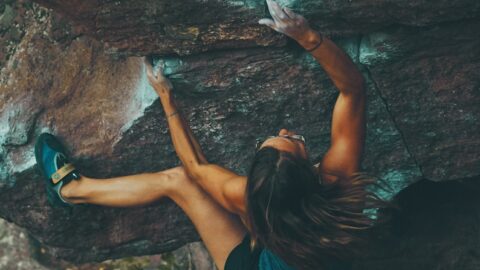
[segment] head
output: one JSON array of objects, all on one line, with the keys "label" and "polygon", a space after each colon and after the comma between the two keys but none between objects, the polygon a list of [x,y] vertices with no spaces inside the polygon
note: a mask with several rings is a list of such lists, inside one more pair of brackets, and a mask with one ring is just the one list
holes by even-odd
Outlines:
[{"label": "head", "polygon": [[[249,172],[246,193],[248,223],[252,239],[257,243],[268,248],[281,257],[293,267],[301,269],[320,269],[326,258],[322,254],[328,257],[346,253],[345,247],[355,240],[355,235],[350,232],[369,226],[370,219],[361,216],[365,205],[365,192],[359,180],[351,179],[352,184],[329,186],[322,185],[320,179],[308,157],[305,144],[295,133],[282,129],[276,137],[271,137],[260,144]],[[366,185],[372,182],[364,181]]]},{"label": "head", "polygon": [[259,145],[257,145],[257,152],[261,149],[266,147],[270,147],[282,152],[288,153],[299,158],[308,159],[305,143],[304,139],[297,139],[299,135],[293,132],[286,129],[281,129],[277,136],[272,136]]}]

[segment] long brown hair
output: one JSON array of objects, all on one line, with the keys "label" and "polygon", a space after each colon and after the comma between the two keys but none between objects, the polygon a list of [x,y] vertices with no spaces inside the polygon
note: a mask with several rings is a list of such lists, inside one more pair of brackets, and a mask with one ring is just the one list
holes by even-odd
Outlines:
[{"label": "long brown hair", "polygon": [[356,173],[347,178],[343,178],[330,185],[322,184],[318,174],[310,161],[270,147],[263,147],[256,155],[248,175],[248,179],[246,196],[248,224],[253,241],[273,252],[291,266],[297,269],[326,269],[329,261],[341,259],[347,260],[357,253],[362,243],[362,234],[376,222],[374,216],[368,214],[368,209],[375,209],[384,203],[368,190],[367,186],[374,184],[375,179],[363,173]]}]

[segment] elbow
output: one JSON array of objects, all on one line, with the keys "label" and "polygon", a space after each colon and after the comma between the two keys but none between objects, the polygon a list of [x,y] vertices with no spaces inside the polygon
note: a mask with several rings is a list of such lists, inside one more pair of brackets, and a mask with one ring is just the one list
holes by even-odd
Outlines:
[{"label": "elbow", "polygon": [[360,73],[353,78],[352,79],[352,83],[351,81],[350,87],[352,90],[359,91],[364,91],[366,87],[366,82],[363,76]]},{"label": "elbow", "polygon": [[341,92],[348,95],[362,95],[366,94],[366,83],[364,78],[360,75],[358,78],[352,78],[352,80],[341,87],[339,87],[340,92]]},{"label": "elbow", "polygon": [[188,161],[183,163],[186,174],[192,179],[196,179],[199,178],[200,173],[201,169],[201,165],[197,162],[192,161]]},{"label": "elbow", "polygon": [[202,174],[202,172],[207,164],[209,163],[205,160],[199,159],[198,157],[194,156],[193,157],[189,157],[185,158],[186,157],[180,157],[183,166],[186,173],[190,178],[194,179],[198,179]]},{"label": "elbow", "polygon": [[204,164],[197,162],[194,161],[190,162],[185,162],[184,165],[185,171],[188,176],[193,180],[198,181],[203,178],[206,173],[206,171],[209,167],[208,164]]}]

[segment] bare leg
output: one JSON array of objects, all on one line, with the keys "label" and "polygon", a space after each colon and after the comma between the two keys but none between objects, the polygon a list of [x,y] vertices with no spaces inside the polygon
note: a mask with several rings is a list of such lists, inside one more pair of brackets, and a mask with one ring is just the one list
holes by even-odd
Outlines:
[{"label": "bare leg", "polygon": [[225,209],[219,204],[199,186],[188,178],[182,169],[182,174],[184,175],[182,183],[178,186],[179,188],[173,190],[171,197],[184,211],[192,221],[213,258],[219,270],[223,270],[228,256],[235,246],[237,246],[243,239],[246,233],[246,229],[237,215],[231,213]]},{"label": "bare leg", "polygon": [[114,207],[131,207],[145,205],[167,196],[176,202],[184,211],[191,220],[196,228],[219,269],[223,270],[228,256],[235,246],[241,242],[246,232],[245,228],[238,217],[224,209],[196,184],[189,179],[181,167],[171,169],[156,173],[149,173],[99,180],[83,177],[79,180],[73,181],[62,188],[61,192],[65,199],[73,203],[88,203]]},{"label": "bare leg", "polygon": [[175,186],[174,182],[176,177],[175,171],[183,170],[179,167],[160,172],[150,173],[145,173],[134,175],[124,176],[106,179],[96,179],[83,176],[78,180],[70,182],[61,189],[62,196],[68,201],[72,203],[86,203],[112,207],[131,207],[147,205],[163,197],[167,196]]}]

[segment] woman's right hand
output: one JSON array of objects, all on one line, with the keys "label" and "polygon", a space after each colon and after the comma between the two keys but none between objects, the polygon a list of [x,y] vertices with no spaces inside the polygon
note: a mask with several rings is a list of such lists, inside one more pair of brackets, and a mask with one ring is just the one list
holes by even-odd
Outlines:
[{"label": "woman's right hand", "polygon": [[284,34],[288,36],[297,41],[304,40],[312,31],[306,19],[301,15],[295,13],[287,7],[282,8],[278,3],[272,0],[266,0],[268,7],[270,13],[273,19],[264,18],[259,20],[258,23],[269,26],[271,28],[276,31]]},{"label": "woman's right hand", "polygon": [[171,94],[170,93],[173,88],[173,86],[171,83],[168,78],[166,78],[163,74],[163,66],[161,65],[159,70],[156,73],[153,69],[153,67],[150,61],[147,57],[146,58],[145,56],[144,61],[146,68],[146,74],[148,79],[150,83],[157,93],[159,95]]}]

